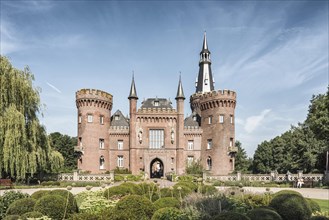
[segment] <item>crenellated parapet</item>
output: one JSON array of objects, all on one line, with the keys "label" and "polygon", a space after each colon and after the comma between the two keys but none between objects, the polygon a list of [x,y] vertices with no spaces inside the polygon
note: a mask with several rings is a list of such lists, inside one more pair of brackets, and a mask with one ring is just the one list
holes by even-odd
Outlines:
[{"label": "crenellated parapet", "polygon": [[205,93],[196,93],[190,96],[191,109],[199,109],[202,111],[207,109],[223,107],[228,108],[235,108],[236,104],[236,93],[235,91],[227,90],[219,90],[217,91],[213,91]]},{"label": "crenellated parapet", "polygon": [[139,110],[138,108],[138,113],[143,114],[168,114],[177,113],[177,111],[175,109],[171,108],[140,108]]},{"label": "crenellated parapet", "polygon": [[112,105],[113,97],[112,95],[106,92],[100,90],[94,89],[82,89],[76,92],[76,102],[77,108],[87,106],[91,106],[99,108],[104,108],[110,110],[112,109]]}]

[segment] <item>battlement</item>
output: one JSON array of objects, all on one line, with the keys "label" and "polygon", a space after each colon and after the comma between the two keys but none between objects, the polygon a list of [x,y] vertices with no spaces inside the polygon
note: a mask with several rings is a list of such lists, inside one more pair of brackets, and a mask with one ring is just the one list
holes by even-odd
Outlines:
[{"label": "battlement", "polygon": [[195,93],[191,95],[191,99],[193,99],[197,98],[201,100],[203,100],[211,98],[215,98],[217,99],[221,98],[226,99],[236,99],[236,92],[231,90],[219,90],[215,91],[212,91],[204,93]]},{"label": "battlement", "polygon": [[112,108],[112,98],[114,97],[110,94],[106,92],[100,90],[94,89],[82,89],[76,92],[76,102],[77,108],[85,106],[94,106],[96,107],[103,108],[111,110]]},{"label": "battlement", "polygon": [[101,97],[108,100],[108,101],[112,101],[113,97],[111,94],[100,90],[94,89],[80,89],[80,90],[76,92],[76,98],[99,98]]},{"label": "battlement", "polygon": [[173,113],[177,113],[176,109],[170,108],[140,108],[139,110],[138,108],[138,113],[154,114],[160,114],[158,113],[162,114],[167,113],[171,114]]}]

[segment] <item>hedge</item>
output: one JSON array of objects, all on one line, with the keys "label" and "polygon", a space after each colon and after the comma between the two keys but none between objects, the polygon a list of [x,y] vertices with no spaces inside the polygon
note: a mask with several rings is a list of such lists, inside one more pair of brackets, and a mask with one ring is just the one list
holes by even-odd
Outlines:
[{"label": "hedge", "polygon": [[[64,197],[57,195],[46,195],[38,200],[35,205],[34,207],[34,211],[37,211],[55,220],[58,220],[63,219],[65,211],[66,200]],[[68,215],[68,213],[66,213],[65,217],[69,216]]]},{"label": "hedge", "polygon": [[158,210],[162,208],[169,207],[180,208],[180,203],[178,199],[170,197],[165,197],[161,198],[157,200],[153,203],[156,210]]},{"label": "hedge", "polygon": [[34,199],[30,198],[25,198],[17,200],[11,204],[10,205],[7,210],[6,215],[21,215],[25,213],[33,211],[34,206],[36,202]]},{"label": "hedge", "polygon": [[256,209],[250,210],[247,214],[247,216],[252,220],[258,220],[260,219],[265,220],[282,220],[281,216],[275,211],[267,208],[254,208]]}]

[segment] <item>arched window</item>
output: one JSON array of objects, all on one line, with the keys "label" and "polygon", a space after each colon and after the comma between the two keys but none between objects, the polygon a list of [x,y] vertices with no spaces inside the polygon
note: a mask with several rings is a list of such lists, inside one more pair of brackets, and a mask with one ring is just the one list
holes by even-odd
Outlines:
[{"label": "arched window", "polygon": [[207,170],[211,170],[212,168],[212,160],[210,156],[208,156],[207,161]]},{"label": "arched window", "polygon": [[104,166],[105,162],[104,156],[101,156],[99,160],[100,165],[100,169],[104,169],[106,167]]}]

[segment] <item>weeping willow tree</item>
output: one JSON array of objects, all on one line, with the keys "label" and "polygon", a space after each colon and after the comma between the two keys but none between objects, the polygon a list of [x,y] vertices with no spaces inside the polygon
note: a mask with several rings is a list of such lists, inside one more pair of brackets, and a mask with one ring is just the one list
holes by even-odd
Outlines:
[{"label": "weeping willow tree", "polygon": [[[23,71],[14,68],[6,57],[0,56],[0,171],[1,177],[8,176],[18,179],[25,179],[27,174],[33,175],[39,170],[46,170],[52,167],[56,168],[61,165],[59,155],[51,150],[45,129],[40,123],[37,116],[40,111],[40,103],[39,92],[32,84],[34,77],[27,66]],[[51,161],[55,161],[56,165],[50,165]]]}]

